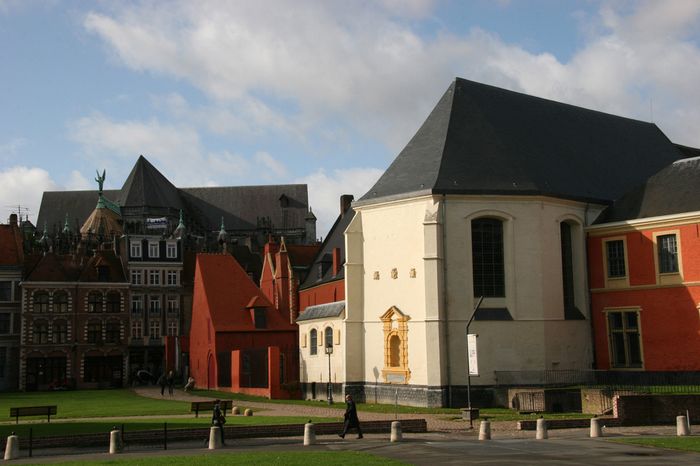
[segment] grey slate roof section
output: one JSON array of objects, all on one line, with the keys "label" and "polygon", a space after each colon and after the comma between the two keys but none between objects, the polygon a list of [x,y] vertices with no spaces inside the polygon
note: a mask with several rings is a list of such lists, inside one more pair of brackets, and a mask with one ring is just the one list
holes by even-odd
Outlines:
[{"label": "grey slate roof section", "polygon": [[480,321],[512,321],[513,319],[508,309],[506,308],[479,308],[476,312],[475,316],[475,320]]},{"label": "grey slate roof section", "polygon": [[418,131],[377,182],[355,205],[361,205],[424,194],[485,194],[540,195],[607,204],[673,161],[682,158],[680,152],[654,124],[607,114],[457,78],[450,86]]},{"label": "grey slate roof section", "polygon": [[116,201],[120,206],[139,207],[144,206],[173,208],[178,210],[183,208],[182,202],[177,188],[149,162],[141,154],[122,187],[120,195]]},{"label": "grey slate roof section", "polygon": [[345,308],[345,301],[339,301],[335,302],[317,305],[307,307],[301,315],[296,320],[296,322],[327,318],[334,318],[341,315]]},{"label": "grey slate roof section", "polygon": [[700,156],[674,162],[648,179],[645,183],[633,189],[600,214],[594,223],[598,224],[683,213],[687,212],[700,211]]},{"label": "grey slate roof section", "polygon": [[684,158],[700,157],[700,149],[698,148],[691,147],[678,144],[674,144],[676,147],[682,154]]},{"label": "grey slate roof section", "polygon": [[[138,207],[145,206],[178,209],[182,208],[198,219],[201,225],[218,230],[223,215],[227,231],[240,230],[248,231],[257,228],[257,217],[269,217],[275,228],[305,229],[305,218],[308,212],[308,195],[307,186],[303,184],[227,187],[176,188],[151,164],[142,155],[137,161],[121,190],[104,190],[105,197],[123,207]],[[44,192],[38,218],[38,224],[42,230],[45,221],[50,231],[62,229],[67,212],[71,229],[75,229],[75,217],[81,226],[98,203],[98,191],[82,191]],[[281,208],[280,198],[284,194],[287,199],[287,207]]]},{"label": "grey slate roof section", "polygon": [[[305,280],[300,286],[300,290],[309,288],[333,281],[344,279],[344,267],[341,266],[337,275],[333,275],[332,264],[332,251],[336,248],[340,248],[340,264],[345,264],[345,251],[344,232],[355,215],[355,211],[350,207],[346,212],[338,217],[331,228],[313,262],[309,269],[309,272]],[[323,272],[319,277],[319,268]]]}]

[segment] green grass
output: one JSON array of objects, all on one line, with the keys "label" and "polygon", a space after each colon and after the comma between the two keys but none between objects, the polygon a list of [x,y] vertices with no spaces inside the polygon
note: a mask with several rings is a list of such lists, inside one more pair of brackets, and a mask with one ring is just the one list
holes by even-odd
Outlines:
[{"label": "green grass", "polygon": [[696,452],[700,452],[700,437],[692,437],[629,437],[609,439],[609,441],[628,444],[645,446],[680,450]]},{"label": "green grass", "polygon": [[190,402],[175,401],[164,399],[154,399],[142,397],[129,390],[122,389],[112,390],[92,390],[22,393],[24,392],[4,393],[0,397],[0,421],[14,420],[8,415],[11,407],[57,405],[57,415],[52,418],[120,417],[130,416],[186,414],[190,412]]},{"label": "green grass", "polygon": [[480,419],[488,419],[495,422],[504,421],[535,420],[542,416],[546,419],[560,419],[583,418],[589,418],[593,415],[576,412],[556,413],[542,413],[522,414],[513,410],[505,408],[480,408]]},{"label": "green grass", "polygon": [[308,466],[319,465],[323,466],[334,465],[363,466],[386,465],[400,465],[407,464],[398,461],[363,452],[347,451],[339,451],[335,452],[247,452],[224,454],[202,454],[195,457],[189,456],[147,456],[136,459],[127,459],[96,461],[70,462],[54,463],[60,465],[68,466],[77,465],[112,465],[125,466],[148,465],[189,466],[194,463],[204,466],[219,466],[223,464],[232,465],[275,465]]},{"label": "green grass", "polygon": [[[210,426],[210,417],[206,416],[198,418],[163,418],[159,419],[147,418],[129,418],[105,421],[70,421],[45,423],[19,424],[12,424],[0,425],[0,439],[14,432],[21,437],[28,437],[30,427],[34,437],[38,437],[109,432],[115,426],[119,427],[124,426],[124,431],[128,432],[140,430],[162,430],[166,422],[168,430],[177,429],[205,427]],[[238,425],[265,425],[302,424],[308,421],[310,417],[292,416],[227,416],[227,426]],[[314,422],[339,422],[337,418],[310,418]]]}]

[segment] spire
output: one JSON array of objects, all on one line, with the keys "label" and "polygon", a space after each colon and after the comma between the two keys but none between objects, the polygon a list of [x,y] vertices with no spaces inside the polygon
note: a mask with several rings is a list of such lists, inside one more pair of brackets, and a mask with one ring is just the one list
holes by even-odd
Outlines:
[{"label": "spire", "polygon": [[45,252],[49,250],[50,246],[50,240],[48,236],[47,225],[46,221],[44,224],[43,235],[40,239],[39,242],[42,248],[43,248]]},{"label": "spire", "polygon": [[221,225],[218,237],[218,241],[221,243],[226,242],[227,238],[227,233],[225,227],[224,221],[224,217],[222,215],[221,220]]},{"label": "spire", "polygon": [[180,239],[184,237],[186,232],[186,228],[184,222],[183,210],[181,209],[180,208],[179,215],[179,221],[178,225],[173,233],[173,236],[178,239]]},{"label": "spire", "polygon": [[66,213],[65,218],[64,226],[63,229],[63,233],[67,235],[69,235],[71,232],[69,225],[68,217],[68,213]]}]

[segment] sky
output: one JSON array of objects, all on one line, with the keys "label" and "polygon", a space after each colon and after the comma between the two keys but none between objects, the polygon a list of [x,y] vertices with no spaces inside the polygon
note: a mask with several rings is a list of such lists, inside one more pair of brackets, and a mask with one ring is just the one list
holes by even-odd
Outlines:
[{"label": "sky", "polygon": [[0,0],[0,222],[20,205],[36,218],[43,190],[96,189],[95,170],[107,169],[106,189],[120,188],[141,153],[178,187],[308,183],[310,205],[318,218],[318,234],[324,237],[338,214],[341,193],[362,197],[402,149],[455,78],[460,77],[538,96],[654,123],[674,142],[700,148],[700,0],[631,1],[488,0],[356,0],[156,1]]}]

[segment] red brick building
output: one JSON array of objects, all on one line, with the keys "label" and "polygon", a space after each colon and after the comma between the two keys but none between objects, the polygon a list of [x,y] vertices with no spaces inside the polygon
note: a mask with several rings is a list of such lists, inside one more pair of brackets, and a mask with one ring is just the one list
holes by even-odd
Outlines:
[{"label": "red brick building", "polygon": [[700,371],[700,190],[697,182],[700,177],[700,157],[677,161],[650,178],[644,185],[624,196],[604,212],[594,225],[588,228],[588,256],[596,367],[600,369],[632,369],[650,371]]},{"label": "red brick building", "polygon": [[295,325],[290,323],[288,314],[277,310],[232,256],[228,254],[198,254],[196,259],[192,321],[190,335],[190,372],[200,387],[216,388],[277,398],[287,398],[292,394],[283,388],[298,380],[297,351],[297,330]]}]

